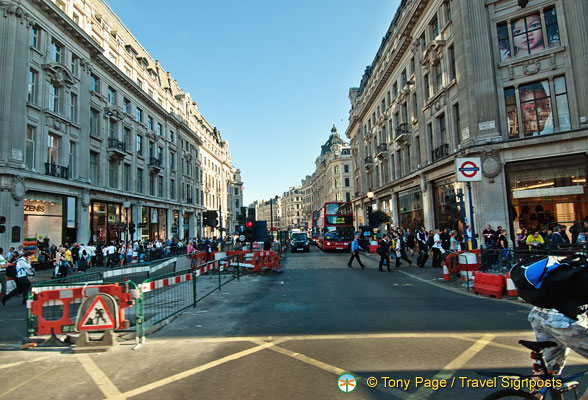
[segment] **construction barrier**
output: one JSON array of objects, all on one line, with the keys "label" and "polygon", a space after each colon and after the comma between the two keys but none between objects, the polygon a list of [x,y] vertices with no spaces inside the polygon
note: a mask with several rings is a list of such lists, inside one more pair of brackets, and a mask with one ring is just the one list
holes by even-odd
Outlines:
[{"label": "construction barrier", "polygon": [[46,335],[70,333],[75,331],[75,317],[77,314],[77,309],[84,298],[97,293],[101,293],[110,295],[116,298],[119,306],[118,325],[115,329],[123,329],[128,328],[129,324],[125,317],[124,309],[130,307],[133,303],[130,292],[127,285],[119,284],[108,284],[110,285],[88,286],[84,285],[75,288],[46,290],[41,292],[32,294],[32,300],[29,300],[31,317],[35,319],[36,323],[33,327],[29,326],[29,334],[38,335]]},{"label": "construction barrier", "polygon": [[[204,263],[195,267],[142,280],[138,285],[130,281],[108,284],[93,284],[89,286],[78,283],[51,281],[52,287],[41,285],[33,288],[27,307],[28,336],[66,334],[76,331],[75,319],[83,299],[98,293],[107,294],[116,297],[121,312],[116,314],[118,318],[117,331],[133,332],[138,341],[167,322],[173,317],[187,308],[192,307],[233,280],[240,278],[241,270],[245,266],[250,270],[254,269],[253,265],[245,262],[247,254],[243,252],[226,252],[226,257],[219,253],[217,260]],[[257,252],[261,267],[280,269],[280,258],[272,251]],[[100,279],[101,275],[95,272],[91,279]],[[192,257],[184,257],[188,266],[192,261]],[[146,266],[134,266],[131,268],[143,268]],[[255,253],[249,253],[252,259]],[[134,274],[141,272],[135,269]]]},{"label": "construction barrier", "polygon": [[473,287],[473,292],[477,294],[494,297],[500,299],[503,297],[505,286],[505,277],[502,275],[478,272],[476,273]]},{"label": "construction barrier", "polygon": [[513,281],[510,276],[510,272],[506,272],[506,287],[507,295],[512,298],[514,298],[518,297],[518,292],[516,287]]}]

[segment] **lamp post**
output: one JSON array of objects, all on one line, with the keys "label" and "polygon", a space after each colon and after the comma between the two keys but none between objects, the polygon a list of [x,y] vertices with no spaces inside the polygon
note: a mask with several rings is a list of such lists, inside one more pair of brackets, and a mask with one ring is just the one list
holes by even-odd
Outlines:
[{"label": "lamp post", "polygon": [[[130,201],[124,201],[123,204],[124,209],[125,207],[126,215],[126,233],[125,242],[126,246],[125,246],[128,250],[128,245],[129,225],[129,219],[128,212],[131,205]],[[125,253],[125,257],[126,259],[126,255]]]},{"label": "lamp post", "polygon": [[[273,232],[274,228],[273,223],[273,208],[272,203],[272,198],[270,198],[270,231],[273,238]],[[277,201],[278,196],[276,195],[273,199],[273,201]]]},{"label": "lamp post", "polygon": [[[374,192],[370,191],[371,192],[367,192],[367,196],[369,199],[370,200],[368,208],[368,224],[370,227],[371,228],[372,227],[373,217],[373,204]],[[370,217],[371,215],[371,219]]]}]

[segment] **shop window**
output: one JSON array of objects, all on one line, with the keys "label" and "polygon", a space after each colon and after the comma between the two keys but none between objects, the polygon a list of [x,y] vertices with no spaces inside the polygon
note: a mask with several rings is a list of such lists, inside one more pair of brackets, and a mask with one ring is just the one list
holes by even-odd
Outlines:
[{"label": "shop window", "polygon": [[[571,126],[569,112],[565,77],[558,77],[553,80],[555,92],[551,94],[549,81],[540,81],[518,86],[519,103],[517,105],[515,88],[505,88],[505,99],[509,138],[519,138],[521,129],[524,137],[535,136],[553,133],[556,128],[560,130],[569,130]],[[522,120],[520,125],[518,122],[518,107]],[[557,111],[557,115],[553,114]]]},{"label": "shop window", "polygon": [[524,228],[533,229],[560,224],[568,224],[573,225],[572,221],[585,219],[588,214],[588,201],[586,183],[586,156],[576,157],[570,157],[538,160],[509,164],[506,168],[511,215],[515,231]]},{"label": "shop window", "polygon": [[[511,58],[519,57],[538,53],[548,48],[560,46],[560,38],[556,11],[553,7],[545,10],[543,14],[536,12],[511,22],[512,23],[501,23],[497,25],[498,42],[501,61],[507,60]],[[509,35],[509,31],[512,38],[512,44]]]}]

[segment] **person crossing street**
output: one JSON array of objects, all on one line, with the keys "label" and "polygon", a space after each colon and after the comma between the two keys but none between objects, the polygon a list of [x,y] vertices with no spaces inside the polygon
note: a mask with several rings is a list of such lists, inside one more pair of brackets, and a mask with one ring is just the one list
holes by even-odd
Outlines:
[{"label": "person crossing street", "polygon": [[391,245],[387,234],[384,234],[380,243],[378,250],[380,256],[379,267],[379,271],[383,273],[383,265],[386,261],[387,271],[392,272],[390,265],[390,253]]},{"label": "person crossing street", "polygon": [[351,250],[352,254],[348,262],[347,266],[351,268],[352,268],[352,263],[354,259],[355,257],[363,270],[364,267],[365,269],[365,264],[362,263],[359,256],[359,251],[361,248],[359,244],[359,235],[356,234],[354,239],[351,245]]}]

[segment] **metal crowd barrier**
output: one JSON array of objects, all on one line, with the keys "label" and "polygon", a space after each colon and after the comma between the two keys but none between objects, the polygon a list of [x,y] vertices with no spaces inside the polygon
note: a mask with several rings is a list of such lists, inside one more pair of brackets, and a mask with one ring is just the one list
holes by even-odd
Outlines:
[{"label": "metal crowd barrier", "polygon": [[[136,303],[125,310],[125,317],[130,326],[122,332],[134,332],[137,342],[143,342],[146,335],[158,329],[163,322],[190,307],[194,307],[201,301],[233,280],[240,278],[243,258],[243,254],[235,254],[179,271],[146,278],[137,284],[130,280],[114,282],[105,282],[109,277],[105,274],[112,271],[86,273],[58,280],[47,281],[34,284],[27,304],[27,336],[36,336],[39,328],[37,318],[31,313],[32,303],[38,300],[40,292],[55,290],[67,295],[69,289],[84,287],[91,291],[97,287],[115,284],[126,285]],[[54,324],[55,321],[75,321],[79,307],[83,299],[63,296],[63,300],[45,300],[42,304],[42,319],[51,324],[60,325],[60,329],[56,330],[54,334],[66,334],[74,331],[74,327],[70,323]],[[133,270],[111,277],[127,277],[132,275],[141,276],[141,268],[148,268],[149,266],[132,266]],[[181,264],[190,263],[195,256],[184,256],[188,260],[179,260]],[[95,282],[72,282],[73,278],[86,280],[93,279]],[[64,303],[67,303],[68,316],[64,315]]]},{"label": "metal crowd barrier", "polygon": [[586,254],[586,248],[581,245],[570,245],[557,249],[544,248],[529,250],[528,246],[502,249],[480,249],[481,259],[481,272],[487,272],[504,273],[510,270],[512,266],[533,256],[548,256],[561,258],[571,256],[577,253],[581,253]]}]

